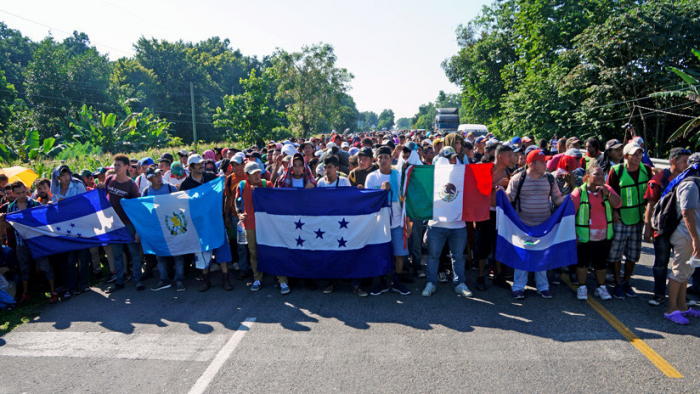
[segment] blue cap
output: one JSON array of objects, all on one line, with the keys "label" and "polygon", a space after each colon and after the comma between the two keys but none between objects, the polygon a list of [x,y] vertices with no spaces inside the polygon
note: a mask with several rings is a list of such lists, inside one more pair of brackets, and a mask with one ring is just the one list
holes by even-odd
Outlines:
[{"label": "blue cap", "polygon": [[145,157],[147,158],[142,159],[140,163],[140,165],[155,165],[155,163],[153,159],[149,157]]},{"label": "blue cap", "polygon": [[476,138],[475,143],[477,144],[485,140],[486,138],[484,136],[480,136]]},{"label": "blue cap", "polygon": [[512,144],[522,143],[521,138],[517,136],[516,136],[512,138],[511,141]]}]

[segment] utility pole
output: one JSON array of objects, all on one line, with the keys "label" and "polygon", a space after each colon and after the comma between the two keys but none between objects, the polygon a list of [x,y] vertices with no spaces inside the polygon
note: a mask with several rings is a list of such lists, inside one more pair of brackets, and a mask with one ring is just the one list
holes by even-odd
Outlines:
[{"label": "utility pole", "polygon": [[190,82],[191,100],[192,119],[193,129],[193,143],[196,150],[197,144],[197,137],[195,111],[194,93],[193,84],[194,83]]}]

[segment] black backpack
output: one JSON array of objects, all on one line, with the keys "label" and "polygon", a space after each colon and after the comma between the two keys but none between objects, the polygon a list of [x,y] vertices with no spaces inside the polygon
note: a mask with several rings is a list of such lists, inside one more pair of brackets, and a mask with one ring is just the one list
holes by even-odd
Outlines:
[{"label": "black backpack", "polygon": [[681,183],[693,181],[700,190],[700,177],[694,176],[690,176],[677,183],[671,192],[665,195],[655,204],[652,219],[651,221],[652,227],[656,232],[656,237],[670,237],[672,233],[676,230],[682,219],[681,213],[677,211],[676,207],[677,193],[678,187]]}]

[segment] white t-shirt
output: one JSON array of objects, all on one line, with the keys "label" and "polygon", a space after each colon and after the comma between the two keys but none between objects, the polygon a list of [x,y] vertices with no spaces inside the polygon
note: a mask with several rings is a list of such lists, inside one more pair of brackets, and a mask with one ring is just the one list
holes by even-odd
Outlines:
[{"label": "white t-shirt", "polygon": [[305,186],[304,183],[304,179],[303,177],[298,179],[292,177],[292,187],[297,188],[302,188]]},{"label": "white t-shirt", "polygon": [[466,226],[466,222],[464,221],[442,222],[441,221],[429,220],[428,222],[428,226],[432,227],[436,227],[450,229],[458,229]]},{"label": "white t-shirt", "polygon": [[327,177],[324,177],[317,181],[317,187],[322,187],[320,188],[329,187],[349,187],[351,186],[350,182],[347,178],[338,176],[338,180],[331,183],[328,182]]},{"label": "white t-shirt", "polygon": [[[375,170],[367,176],[365,183],[365,188],[370,189],[381,189],[383,182],[390,182],[391,178],[390,174],[382,174],[380,170]],[[391,228],[399,227],[403,225],[403,214],[400,202],[396,201],[397,202],[391,202],[392,212]]]},{"label": "white t-shirt", "polygon": [[167,171],[163,176],[163,182],[166,183],[170,184],[174,186],[178,186],[182,183],[183,183],[186,178],[186,177],[179,179],[175,178],[177,177],[173,177],[170,171]]},{"label": "white t-shirt", "polygon": [[150,181],[148,181],[145,174],[141,174],[134,180],[139,190],[139,191],[142,196],[144,191],[149,185],[150,187]]}]

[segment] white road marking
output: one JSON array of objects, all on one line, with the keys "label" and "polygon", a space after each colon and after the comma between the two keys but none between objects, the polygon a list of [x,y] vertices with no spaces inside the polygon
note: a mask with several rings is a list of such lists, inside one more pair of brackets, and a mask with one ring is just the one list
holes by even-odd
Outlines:
[{"label": "white road marking", "polygon": [[6,342],[4,346],[0,347],[0,356],[27,357],[51,357],[141,359],[182,361],[196,361],[203,362],[211,360],[226,342],[228,335],[211,335],[189,334],[185,335],[144,333],[140,334],[126,334],[115,332],[13,332],[4,338]]},{"label": "white road marking", "polygon": [[253,317],[248,317],[241,325],[226,344],[218,353],[204,372],[190,390],[188,394],[199,394],[203,393],[216,375],[220,369],[229,358],[244,336],[248,331],[257,318]]}]

